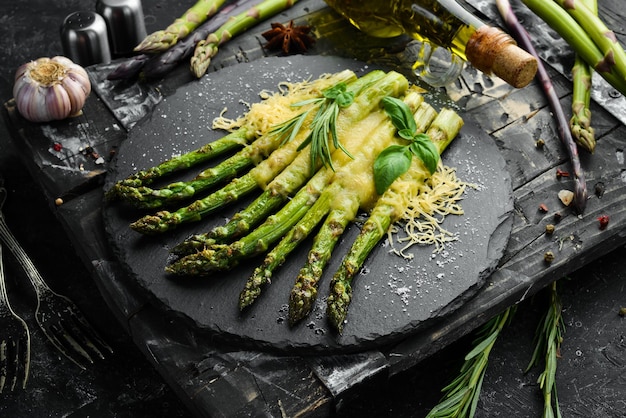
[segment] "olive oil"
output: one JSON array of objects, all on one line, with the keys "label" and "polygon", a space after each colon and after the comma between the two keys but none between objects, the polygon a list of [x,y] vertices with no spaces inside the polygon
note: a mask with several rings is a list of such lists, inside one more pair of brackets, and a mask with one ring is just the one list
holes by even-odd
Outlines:
[{"label": "olive oil", "polygon": [[516,87],[521,87],[529,83],[536,73],[537,65],[535,58],[518,47],[512,38],[498,29],[486,25],[454,0],[326,0],[327,4],[349,20],[354,26],[371,36],[385,38],[406,34],[422,42],[445,48],[464,60],[470,62],[478,69],[488,74],[495,74]]}]

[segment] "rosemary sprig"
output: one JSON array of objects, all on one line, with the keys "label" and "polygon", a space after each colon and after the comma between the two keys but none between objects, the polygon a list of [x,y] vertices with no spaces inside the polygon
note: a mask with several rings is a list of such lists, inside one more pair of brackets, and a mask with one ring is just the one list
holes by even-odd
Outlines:
[{"label": "rosemary sprig", "polygon": [[513,305],[500,314],[493,318],[478,331],[478,336],[474,343],[474,347],[465,357],[465,361],[458,376],[448,385],[442,389],[445,394],[441,401],[428,413],[427,418],[459,417],[473,417],[477,406],[490,352],[505,325],[511,320],[517,306]]},{"label": "rosemary sprig", "polygon": [[544,401],[544,405],[543,418],[561,417],[558,401],[556,387],[556,374],[558,358],[560,357],[560,349],[565,328],[562,316],[562,305],[557,290],[557,282],[553,282],[550,291],[550,305],[538,326],[535,338],[535,349],[525,372],[528,372],[533,366],[538,365],[543,357],[545,364],[543,372],[539,375],[538,382],[543,393]]},{"label": "rosemary sprig", "polygon": [[431,175],[436,169],[440,156],[437,148],[426,134],[417,132],[417,126],[411,111],[403,101],[393,97],[384,97],[383,102],[384,108],[397,131],[398,136],[409,142],[405,145],[391,145],[381,152],[374,162],[374,177],[377,194],[383,194],[392,183],[410,168],[413,156],[420,158]]},{"label": "rosemary sprig", "polygon": [[340,109],[350,106],[354,100],[354,92],[348,91],[346,83],[342,82],[323,90],[321,98],[311,99],[292,104],[293,107],[312,106],[298,115],[276,126],[271,132],[283,138],[283,143],[292,140],[298,133],[311,112],[317,109],[310,126],[310,133],[297,150],[300,151],[310,144],[311,150],[311,169],[314,173],[319,162],[334,170],[331,156],[332,150],[329,144],[329,139],[332,139],[332,143],[335,149],[340,149],[353,159],[351,154],[343,147],[338,138],[336,123]]}]

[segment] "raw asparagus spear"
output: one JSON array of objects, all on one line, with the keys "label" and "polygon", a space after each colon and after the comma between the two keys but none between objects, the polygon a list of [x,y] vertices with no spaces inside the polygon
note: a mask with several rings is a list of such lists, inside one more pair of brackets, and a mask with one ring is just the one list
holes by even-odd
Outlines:
[{"label": "raw asparagus spear", "polygon": [[[576,54],[575,61],[572,71],[573,82],[572,105],[572,116],[570,119],[570,127],[572,134],[578,145],[592,153],[594,152],[596,143],[594,130],[591,124],[591,113],[590,109],[592,76],[592,69],[582,58],[579,54]],[[584,3],[593,13],[597,14],[597,4],[596,0],[585,0]]]},{"label": "raw asparagus spear", "polygon": [[[381,120],[376,129],[367,137],[357,143],[351,143],[353,149],[349,152],[354,155],[354,159],[347,161],[339,167],[333,177],[337,179],[324,189],[309,211],[304,216],[282,239],[276,247],[268,253],[262,265],[253,272],[240,296],[239,307],[243,309],[248,306],[260,295],[262,287],[269,282],[274,271],[283,264],[289,254],[299,245],[333,208],[337,207],[345,210],[347,222],[353,220],[361,204],[372,200],[374,193],[368,193],[367,188],[351,183],[353,179],[361,180],[360,176],[353,174],[357,172],[366,172],[369,168],[362,163],[373,161],[376,155],[392,141],[395,131],[390,121],[382,113],[369,115],[371,119]],[[413,111],[422,103],[423,97],[412,90],[403,100]]]},{"label": "raw asparagus spear", "polygon": [[218,29],[231,16],[239,13],[252,4],[258,3],[263,0],[238,0],[222,7],[216,15],[205,22],[189,35],[161,53],[155,54],[138,54],[123,62],[107,75],[107,79],[112,80],[117,80],[134,78],[141,73],[146,79],[154,79],[165,75],[172,70],[183,61],[191,56],[195,47],[196,43],[205,38],[211,33]]},{"label": "raw asparagus spear", "polygon": [[152,53],[164,51],[177,43],[179,39],[183,39],[210,17],[214,15],[225,2],[227,0],[198,0],[196,3],[164,30],[157,31],[149,35],[138,45],[133,49],[137,52],[143,52]]},{"label": "raw asparagus spear", "polygon": [[205,39],[198,42],[191,60],[191,71],[197,78],[201,78],[206,72],[210,64],[211,60],[217,53],[220,45],[221,45],[260,22],[273,16],[293,6],[299,0],[264,0],[263,2],[236,16],[230,19],[216,31],[208,35]]},{"label": "raw asparagus spear", "polygon": [[608,28],[605,24],[592,9],[588,8],[583,0],[553,0],[570,14],[584,31],[590,37],[600,50],[611,55],[617,70],[626,78],[626,52],[618,41],[614,32]]},{"label": "raw asparagus spear", "polygon": [[[352,298],[352,282],[361,268],[367,257],[373,249],[384,236],[392,223],[398,220],[402,214],[398,208],[398,197],[406,194],[409,189],[405,182],[423,182],[429,175],[428,171],[419,160],[413,159],[411,166],[407,172],[395,181],[379,200],[339,268],[331,280],[330,291],[327,301],[327,316],[332,326],[341,334],[347,316],[348,308]],[[427,133],[441,154],[458,133],[463,124],[461,117],[452,110],[444,108],[437,116],[429,128]]]},{"label": "raw asparagus spear", "polygon": [[[165,269],[169,273],[183,275],[207,275],[215,271],[221,271],[230,269],[236,266],[242,259],[266,252],[269,246],[286,234],[306,213],[315,202],[332,177],[339,175],[327,167],[323,167],[279,212],[269,217],[263,224],[246,236],[228,245],[215,245],[196,253],[185,256],[171,264]],[[397,95],[407,90],[406,78],[397,73],[391,71],[381,82],[391,79],[393,88],[388,89]],[[357,178],[361,171],[353,171],[349,173],[342,173],[343,177],[352,175]],[[351,107],[348,110],[361,114]],[[366,114],[370,113],[372,109],[368,107]],[[378,96],[380,100],[387,95]],[[373,87],[377,87],[381,83],[378,83]]]},{"label": "raw asparagus spear", "polygon": [[[272,213],[291,195],[295,192],[309,179],[312,172],[311,168],[310,149],[306,148],[296,158],[290,169],[283,172],[271,181],[263,193],[245,209],[234,215],[226,225],[218,227],[207,233],[195,235],[175,247],[172,252],[179,255],[190,254],[209,245],[227,242],[248,232],[250,228],[256,225]],[[392,84],[378,84],[387,76],[384,72],[376,70],[361,77],[356,81],[348,85],[348,90],[356,95],[354,110],[345,109],[343,113],[354,113],[354,118],[350,117],[346,119],[340,118],[337,123],[341,129],[349,129],[350,125],[367,113],[367,108],[373,108],[379,102],[381,94],[393,92]],[[390,82],[398,75],[391,74]]]},{"label": "raw asparagus spear", "polygon": [[570,14],[553,1],[535,0],[521,0],[527,6],[553,29],[558,32],[571,47],[578,54],[600,75],[617,90],[626,95],[626,67],[621,67],[617,66],[611,50],[601,50]]},{"label": "raw asparagus spear", "polygon": [[[317,295],[318,284],[327,263],[331,256],[336,244],[349,222],[356,216],[356,212],[352,212],[350,206],[333,208],[316,236],[312,247],[308,255],[307,261],[300,271],[290,294],[289,305],[289,321],[292,325],[307,316],[313,308]],[[417,126],[415,133],[420,133],[425,131],[435,118],[437,113],[433,107],[423,102],[414,114]]]}]

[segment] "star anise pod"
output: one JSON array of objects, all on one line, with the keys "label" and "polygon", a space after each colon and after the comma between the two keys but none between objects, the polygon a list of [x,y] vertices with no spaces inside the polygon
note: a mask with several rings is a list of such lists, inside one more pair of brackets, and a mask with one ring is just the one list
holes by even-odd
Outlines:
[{"label": "star anise pod", "polygon": [[271,23],[271,29],[261,34],[268,41],[263,47],[269,50],[281,50],[285,54],[293,54],[307,52],[305,51],[315,43],[315,39],[309,35],[311,27],[306,25],[294,26],[293,20],[286,26],[280,23]]}]

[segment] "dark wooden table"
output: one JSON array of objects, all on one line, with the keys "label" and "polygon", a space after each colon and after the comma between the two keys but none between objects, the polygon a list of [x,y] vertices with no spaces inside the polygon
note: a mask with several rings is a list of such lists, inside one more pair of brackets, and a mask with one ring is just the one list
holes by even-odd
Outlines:
[{"label": "dark wooden table", "polygon": [[[11,101],[6,106],[13,132],[50,200],[60,197],[65,201],[56,211],[85,263],[89,266],[105,299],[141,349],[197,416],[246,416],[262,410],[268,416],[324,416],[393,376],[412,369],[424,359],[462,337],[510,305],[521,302],[549,284],[625,244],[623,157],[624,114],[623,98],[604,87],[598,88],[592,108],[598,144],[594,155],[580,155],[591,194],[584,214],[579,216],[558,202],[557,192],[572,185],[567,178],[556,179],[556,169],[570,170],[567,157],[556,133],[556,127],[540,87],[536,83],[517,91],[468,67],[458,82],[444,90],[480,128],[493,137],[505,158],[512,181],[514,198],[513,230],[505,255],[483,289],[472,299],[428,329],[391,346],[354,354],[330,356],[289,356],[223,346],[198,336],[181,322],[154,306],[149,299],[129,282],[109,248],[101,223],[102,185],[111,156],[135,123],[178,87],[191,80],[191,75],[182,66],[166,79],[148,83],[118,85],[114,91],[104,88],[103,78],[113,65],[88,68],[97,88],[79,119],[42,125],[27,124],[16,113]],[[321,0],[303,0],[275,20],[313,23],[320,38],[310,54],[353,56],[361,60],[381,63],[405,71],[411,63],[403,41],[387,45],[377,40],[366,39],[328,10]],[[223,47],[210,71],[265,57],[260,34],[266,27],[262,25]],[[568,108],[572,93],[568,73],[574,56],[556,37],[541,48],[563,105]],[[616,1],[600,1],[600,13],[623,41],[624,13]],[[485,20],[501,24],[491,1],[468,1]],[[556,210],[563,215],[553,236],[544,234],[546,223],[553,223]],[[608,229],[599,230],[597,217],[608,214],[611,220]],[[531,25],[531,34],[545,40],[545,26]],[[49,151],[54,141],[66,145],[59,154]],[[551,250],[556,256],[554,262],[545,264],[543,254]],[[347,34],[361,41],[347,46],[342,40]],[[534,143],[541,137],[547,145],[539,150]],[[541,203],[549,208],[547,213],[537,210]]]}]

